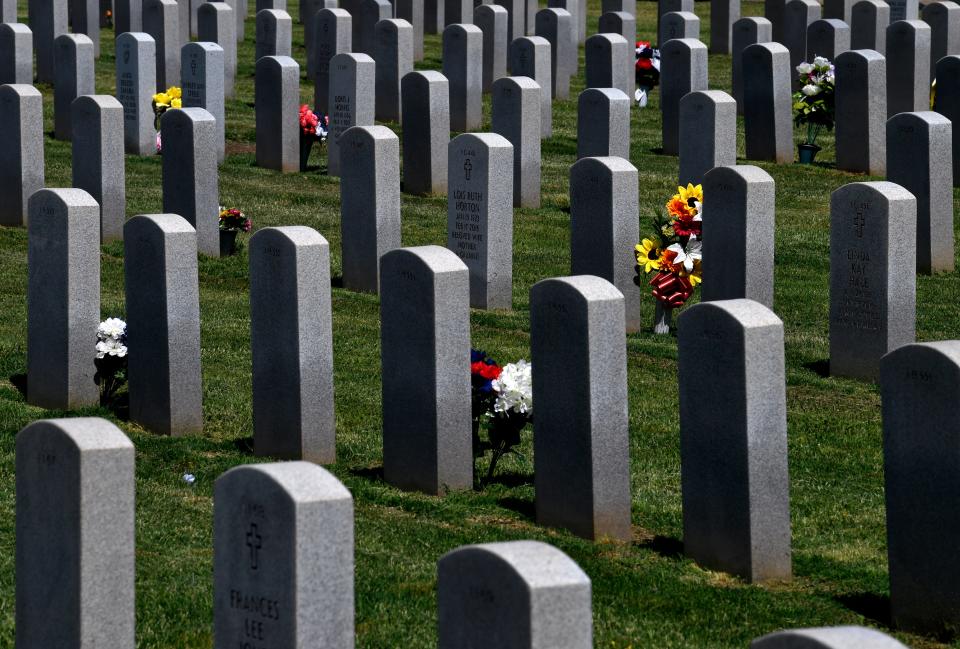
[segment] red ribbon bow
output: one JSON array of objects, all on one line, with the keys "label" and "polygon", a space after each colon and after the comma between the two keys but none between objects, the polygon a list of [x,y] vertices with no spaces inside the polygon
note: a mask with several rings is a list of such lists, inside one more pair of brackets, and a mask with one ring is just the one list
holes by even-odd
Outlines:
[{"label": "red ribbon bow", "polygon": [[654,297],[669,307],[674,308],[681,307],[692,294],[694,289],[689,279],[682,277],[671,271],[659,271],[648,284],[654,287],[652,293]]}]

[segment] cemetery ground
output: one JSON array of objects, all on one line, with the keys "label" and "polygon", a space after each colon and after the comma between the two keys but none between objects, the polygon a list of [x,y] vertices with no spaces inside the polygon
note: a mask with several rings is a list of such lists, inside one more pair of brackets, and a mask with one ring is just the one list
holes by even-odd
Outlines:
[{"label": "cemetery ground", "polygon": [[[794,580],[758,586],[700,568],[683,557],[675,336],[655,336],[651,330],[654,300],[643,287],[644,332],[628,335],[629,395],[633,543],[594,543],[534,523],[532,429],[525,432],[520,455],[502,460],[495,480],[482,491],[453,493],[441,498],[402,492],[382,482],[378,297],[340,288],[339,179],[324,175],[325,155],[314,151],[309,172],[283,175],[254,166],[253,17],[238,54],[237,99],[227,101],[227,160],[220,170],[220,204],[241,209],[260,227],[298,224],[313,227],[331,241],[338,463],[328,468],[353,492],[356,510],[356,606],[358,647],[430,647],[436,644],[436,560],[460,544],[534,538],[552,543],[575,560],[592,579],[596,647],[746,647],[750,639],[781,628],[864,623],[889,632],[880,407],[876,385],[828,377],[829,195],[837,187],[866,177],[835,171],[831,135],[821,136],[821,162],[814,166],[758,164],[776,179],[776,312],[785,323]],[[246,249],[233,258],[200,258],[204,427],[202,435],[173,439],[150,434],[103,407],[64,414],[27,406],[22,393],[26,361],[27,232],[22,227],[0,229],[0,647],[14,646],[14,436],[32,420],[62,416],[105,416],[120,425],[137,448],[137,639],[142,648],[210,647],[212,639],[212,482],[229,467],[262,460],[252,455],[250,332]],[[568,172],[576,157],[576,94],[584,88],[582,73],[572,81],[571,100],[554,102],[554,136],[543,143],[543,207],[515,210],[513,311],[471,312],[471,341],[502,363],[529,357],[529,289],[539,279],[569,274]],[[632,112],[631,160],[640,173],[641,230],[676,188],[677,158],[660,155],[660,116],[654,91],[650,107]],[[960,280],[953,274],[917,277],[917,339],[927,341],[958,338]],[[403,246],[442,244],[446,239],[446,198],[403,195]],[[126,157],[128,215],[161,212],[161,157]],[[122,242],[102,247],[102,317],[124,316]],[[47,187],[70,186],[71,144],[45,139]],[[97,93],[114,92],[113,31],[103,31],[103,54],[97,65]],[[730,57],[710,55],[710,88],[730,91]],[[638,37],[651,40],[656,28],[655,3],[638,2]],[[416,69],[440,69],[440,36],[427,34],[426,59]],[[894,634],[912,647],[960,646],[960,641]],[[45,104],[45,131],[52,131],[52,90],[40,84]],[[294,24],[294,57],[304,62],[302,26]],[[709,3],[697,3],[704,39],[708,39]],[[600,1],[589,0],[588,32],[595,31]],[[301,101],[312,103],[313,85],[301,79]],[[744,15],[762,15],[761,3],[744,2]],[[490,125],[489,97],[485,97],[484,130]],[[184,472],[197,476],[192,486],[182,480]],[[741,120],[739,158],[743,162]],[[296,0],[287,10],[296,17]]]}]

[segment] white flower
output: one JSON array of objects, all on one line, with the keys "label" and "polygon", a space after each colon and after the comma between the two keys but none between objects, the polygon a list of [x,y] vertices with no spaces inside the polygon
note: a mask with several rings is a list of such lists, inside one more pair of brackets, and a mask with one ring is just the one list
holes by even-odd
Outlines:
[{"label": "white flower", "polygon": [[694,267],[694,262],[702,260],[702,242],[697,239],[696,235],[691,235],[686,248],[683,264],[685,269],[688,273],[693,271]]},{"label": "white flower", "polygon": [[123,343],[115,339],[111,338],[106,340],[101,341],[96,344],[97,356],[98,359],[102,359],[106,356],[124,357],[127,353],[127,348]]},{"label": "white flower", "polygon": [[641,88],[637,88],[635,95],[635,99],[637,103],[639,108],[643,108],[647,106],[648,102],[648,96],[646,90]]},{"label": "white flower", "polygon": [[533,404],[532,381],[532,365],[522,359],[515,363],[510,363],[503,366],[500,376],[492,382],[492,387],[497,395],[493,408],[495,412],[504,413],[511,411],[522,414],[532,414]]},{"label": "white flower", "polygon": [[693,221],[702,221],[702,217],[703,211],[702,203],[698,201],[695,201],[694,204],[696,211],[696,213],[693,218]]},{"label": "white flower", "polygon": [[811,63],[804,62],[796,67],[796,70],[799,74],[804,75],[810,74],[814,69],[814,67]]},{"label": "white flower", "polygon": [[820,93],[822,91],[818,86],[809,84],[802,87],[801,92],[806,96],[814,96]]},{"label": "white flower", "polygon": [[817,68],[822,68],[830,66],[830,61],[824,57],[818,56],[813,59],[813,66]]},{"label": "white flower", "polygon": [[118,340],[126,333],[126,323],[122,320],[118,318],[110,318],[100,323],[97,334],[99,339],[105,340],[110,339]]},{"label": "white flower", "polygon": [[182,480],[189,485],[193,485],[196,480],[196,476],[190,473],[183,473]]}]

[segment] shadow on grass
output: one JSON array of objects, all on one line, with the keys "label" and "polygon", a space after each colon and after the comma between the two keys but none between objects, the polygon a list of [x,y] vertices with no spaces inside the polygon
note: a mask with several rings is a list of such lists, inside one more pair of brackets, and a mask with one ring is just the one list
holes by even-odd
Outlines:
[{"label": "shadow on grass", "polygon": [[889,629],[893,626],[890,614],[890,596],[873,593],[862,592],[839,596],[835,598],[841,605],[863,616],[871,622]]},{"label": "shadow on grass", "polygon": [[344,288],[344,282],[342,276],[331,277],[331,287],[336,288]]},{"label": "shadow on grass", "polygon": [[655,155],[664,155],[664,150],[661,145],[661,147],[654,147],[647,150],[651,153]]},{"label": "shadow on grass", "polygon": [[812,371],[822,378],[829,378],[830,374],[829,359],[824,359],[803,364],[805,368]]},{"label": "shadow on grass", "polygon": [[658,535],[638,542],[634,546],[640,549],[650,550],[667,559],[679,559],[683,557],[684,547],[682,540],[676,538]]},{"label": "shadow on grass", "polygon": [[350,469],[349,473],[354,476],[374,481],[384,481],[384,470],[382,465],[378,466],[374,466]]},{"label": "shadow on grass", "polygon": [[254,438],[250,436],[248,437],[238,438],[233,441],[233,446],[242,453],[248,453],[252,454],[254,450]]},{"label": "shadow on grass", "polygon": [[496,484],[508,487],[515,487],[534,484],[534,476],[531,474],[527,474],[516,472],[506,472],[502,473],[496,473],[489,481],[484,483],[484,486],[491,484]]},{"label": "shadow on grass", "polygon": [[129,392],[124,392],[116,396],[106,397],[101,397],[100,406],[106,408],[122,421],[129,422],[130,418]]},{"label": "shadow on grass", "polygon": [[511,497],[506,497],[498,500],[497,503],[498,505],[516,512],[529,521],[534,522],[536,514],[534,501]]},{"label": "shadow on grass", "polygon": [[18,373],[20,374],[15,374],[9,377],[9,381],[20,394],[25,401],[27,397],[27,373]]}]

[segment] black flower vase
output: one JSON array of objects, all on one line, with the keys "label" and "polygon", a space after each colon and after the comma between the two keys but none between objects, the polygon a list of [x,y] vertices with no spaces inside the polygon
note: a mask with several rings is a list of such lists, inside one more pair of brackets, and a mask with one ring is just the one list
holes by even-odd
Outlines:
[{"label": "black flower vase", "polygon": [[219,230],[220,240],[220,256],[222,257],[235,255],[236,250],[236,240],[238,232],[237,230]]},{"label": "black flower vase", "polygon": [[805,143],[798,145],[798,155],[800,164],[812,164],[814,161],[817,154],[821,149],[818,145]]},{"label": "black flower vase", "polygon": [[308,163],[309,158],[314,141],[314,138],[305,136],[300,136],[300,171],[303,172],[307,171]]}]

